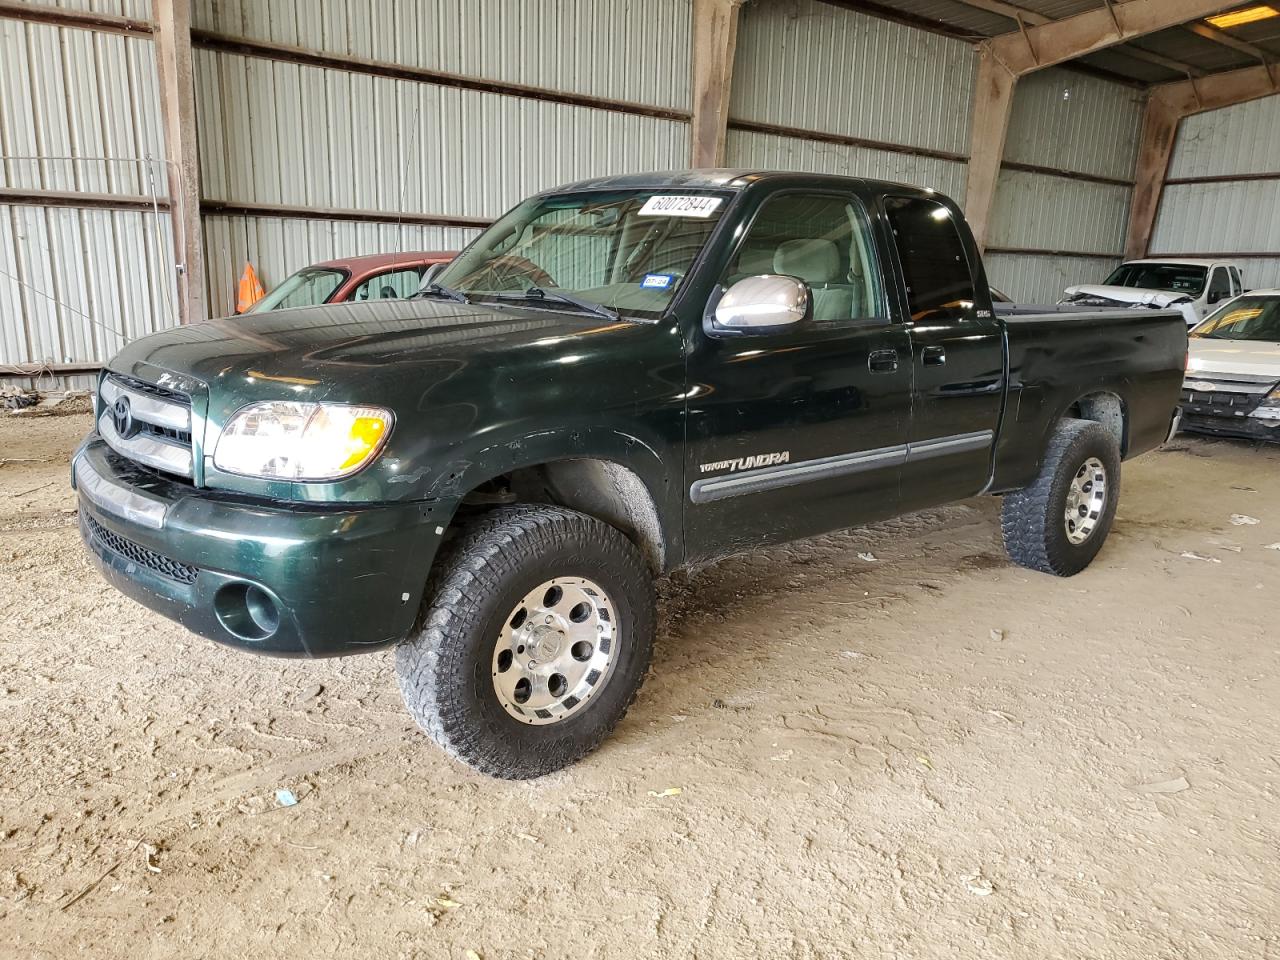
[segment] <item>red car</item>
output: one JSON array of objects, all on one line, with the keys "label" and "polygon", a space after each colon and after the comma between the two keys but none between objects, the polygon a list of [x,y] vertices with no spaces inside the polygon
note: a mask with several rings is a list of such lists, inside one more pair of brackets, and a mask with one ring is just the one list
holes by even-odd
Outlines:
[{"label": "red car", "polygon": [[424,273],[430,266],[451,261],[457,253],[450,251],[435,251],[368,255],[322,262],[299,270],[276,286],[246,312],[254,313],[280,309],[335,303],[405,298],[418,290]]}]

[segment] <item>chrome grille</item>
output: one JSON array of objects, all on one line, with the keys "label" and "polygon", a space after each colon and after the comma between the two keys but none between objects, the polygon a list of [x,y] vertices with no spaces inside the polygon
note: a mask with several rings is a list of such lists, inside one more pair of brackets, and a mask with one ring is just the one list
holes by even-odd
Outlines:
[{"label": "chrome grille", "polygon": [[146,466],[189,479],[193,472],[191,427],[192,423],[190,400],[176,392],[113,374],[102,380],[97,429],[106,443],[119,454]]},{"label": "chrome grille", "polygon": [[1193,371],[1188,373],[1184,383],[1180,402],[1186,412],[1222,416],[1247,416],[1257,408],[1276,385],[1276,377],[1236,374],[1198,373]]}]

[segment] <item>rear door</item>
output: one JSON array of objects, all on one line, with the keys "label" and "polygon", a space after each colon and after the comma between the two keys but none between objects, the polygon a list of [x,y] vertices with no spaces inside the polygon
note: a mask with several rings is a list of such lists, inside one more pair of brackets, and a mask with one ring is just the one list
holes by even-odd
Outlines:
[{"label": "rear door", "polygon": [[934,199],[915,196],[886,196],[882,199],[901,281],[899,295],[910,342],[915,391],[902,484],[902,509],[916,509],[980,493],[989,481],[993,445],[1005,394],[1003,328],[993,313],[981,265],[954,208]]},{"label": "rear door", "polygon": [[687,364],[686,540],[689,557],[701,558],[840,528],[895,514],[911,404],[910,342],[904,325],[894,319],[881,280],[882,272],[865,206],[850,193],[795,190],[770,194],[754,212],[745,211],[746,225],[719,280],[724,288],[750,275],[783,274],[803,279],[811,288],[815,319],[780,332],[749,336],[709,333],[702,324],[693,330]]}]

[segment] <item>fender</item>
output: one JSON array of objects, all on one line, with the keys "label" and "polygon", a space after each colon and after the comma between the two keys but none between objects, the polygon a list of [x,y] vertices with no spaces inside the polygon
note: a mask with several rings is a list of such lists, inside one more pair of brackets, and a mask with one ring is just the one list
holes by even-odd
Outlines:
[{"label": "fender", "polygon": [[429,473],[420,479],[422,499],[435,499],[449,505],[450,520],[465,496],[487,482],[522,469],[589,459],[615,465],[638,479],[652,504],[652,516],[644,521],[646,527],[654,526],[664,548],[655,565],[664,571],[675,568],[683,556],[683,505],[682,482],[683,465],[678,457],[664,458],[655,444],[609,425],[552,429],[520,434],[500,442],[462,446],[452,451],[449,458],[431,466]]}]

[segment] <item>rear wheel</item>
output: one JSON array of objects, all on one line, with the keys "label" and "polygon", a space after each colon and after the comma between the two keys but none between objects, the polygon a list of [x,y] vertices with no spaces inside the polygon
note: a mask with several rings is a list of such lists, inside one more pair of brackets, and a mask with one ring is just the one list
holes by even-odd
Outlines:
[{"label": "rear wheel", "polygon": [[649,663],[655,614],[651,577],[638,551],[619,531],[594,518],[559,507],[527,505],[498,508],[470,524],[437,562],[420,629],[397,649],[397,671],[403,696],[420,727],[451,755],[485,774],[510,779],[536,778],[571,764],[597,747],[627,712]]},{"label": "rear wheel", "polygon": [[1098,422],[1067,419],[1058,425],[1051,437],[1039,475],[1029,487],[1005,495],[1002,511],[1002,532],[1006,551],[1015,564],[1060,576],[1071,576],[1081,571],[1093,560],[1107,537],[1114,518],[1120,487],[1120,451],[1113,435]]}]

